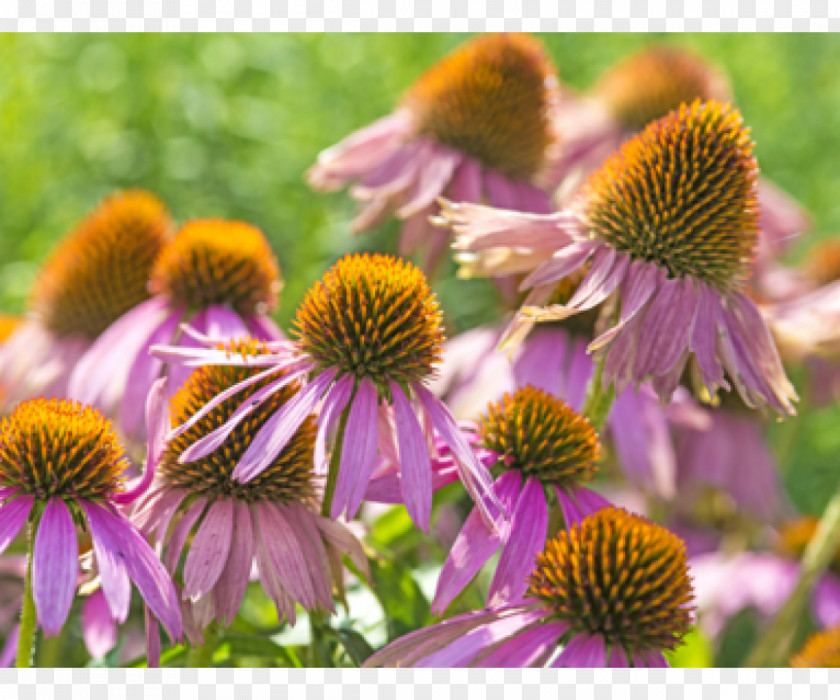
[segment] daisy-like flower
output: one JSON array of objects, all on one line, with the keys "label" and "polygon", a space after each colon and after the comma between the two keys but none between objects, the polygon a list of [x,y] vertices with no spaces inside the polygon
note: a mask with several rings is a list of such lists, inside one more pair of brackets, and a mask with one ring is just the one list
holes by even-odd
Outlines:
[{"label": "daisy-like flower", "polygon": [[[155,533],[166,566],[183,589],[183,598],[193,603],[185,608],[185,631],[192,640],[201,639],[203,629],[215,618],[228,626],[239,610],[256,559],[261,585],[277,607],[279,617],[294,624],[296,602],[309,610],[320,609],[334,612],[331,581],[342,592],[342,555],[347,555],[361,572],[367,572],[367,560],[359,542],[343,525],[318,514],[320,485],[313,468],[317,427],[314,416],[308,414],[260,474],[245,484],[232,479],[234,468],[272,415],[286,407],[298,396],[302,386],[286,371],[267,378],[261,368],[233,365],[200,367],[170,401],[171,415],[164,402],[150,425],[157,475],[146,497],[138,505],[134,519],[148,536]],[[203,457],[183,459],[190,446],[230,420],[232,416],[245,414],[220,447]],[[223,351],[241,358],[267,357],[271,353],[266,345],[248,338],[228,343]],[[166,437],[173,425],[190,425],[167,443]],[[216,401],[242,382],[247,386],[223,402]],[[198,419],[200,409],[213,406]]]},{"label": "daisy-like flower", "polygon": [[790,665],[795,668],[840,668],[840,623],[831,628],[811,635],[800,650],[791,660]]},{"label": "daisy-like flower", "polygon": [[[79,361],[69,381],[69,395],[77,400],[118,414],[118,425],[126,435],[135,440],[143,439],[143,408],[147,394],[156,380],[162,376],[163,364],[148,353],[151,345],[172,343],[194,348],[198,343],[193,337],[179,332],[179,323],[188,322],[196,331],[221,339],[247,335],[266,340],[281,339],[282,334],[267,314],[275,307],[281,283],[279,269],[266,239],[258,229],[243,222],[219,220],[195,220],[184,225],[155,259],[150,284],[152,297],[111,324]],[[183,384],[190,370],[172,368],[167,386],[172,393]]]},{"label": "daisy-like flower", "polygon": [[[667,402],[675,390],[692,355],[698,374],[710,395],[720,388],[729,389],[728,376],[749,408],[766,404],[781,413],[794,414],[795,391],[784,373],[773,340],[755,304],[740,289],[748,273],[759,232],[756,199],[757,164],[752,152],[753,145],[737,111],[718,103],[697,101],[646,127],[588,179],[573,208],[547,216],[528,215],[476,205],[446,205],[443,222],[455,228],[455,249],[476,258],[486,271],[491,256],[499,252],[529,268],[540,254],[546,260],[530,273],[521,286],[530,292],[508,338],[513,343],[525,335],[534,321],[560,320],[593,308],[618,291],[620,313],[612,326],[590,344],[589,351],[604,359],[603,386],[614,382],[617,394],[648,379],[659,396]],[[544,308],[559,281],[589,263],[585,278],[568,303]]]},{"label": "daisy-like flower", "polygon": [[664,528],[620,509],[608,508],[591,515],[549,541],[537,557],[524,599],[459,616],[410,634],[392,643],[366,661],[365,666],[461,667],[542,667],[549,663],[556,667],[667,667],[662,651],[674,649],[692,626],[692,589],[683,542]]},{"label": "daisy-like flower", "polygon": [[[563,149],[552,178],[560,187],[561,194],[570,195],[583,179],[596,169],[627,140],[643,129],[646,125],[695,100],[728,102],[733,98],[727,77],[721,70],[690,50],[676,46],[652,45],[622,60],[606,72],[586,97],[564,100],[563,109],[558,111],[558,130],[563,136]],[[785,193],[765,178],[760,178],[758,188],[758,197],[762,235],[757,252],[759,262],[777,255],[811,224],[807,213]]]},{"label": "daisy-like flower", "polygon": [[[431,515],[432,477],[430,466],[431,427],[452,451],[461,479],[489,522],[500,517],[489,474],[480,464],[447,408],[425,386],[440,360],[443,332],[439,308],[422,272],[412,264],[387,256],[362,254],[342,257],[307,293],[295,317],[295,344],[276,343],[277,354],[255,358],[233,357],[227,352],[205,348],[194,351],[157,347],[155,354],[164,360],[188,365],[231,364],[268,366],[263,376],[275,376],[259,395],[261,400],[292,380],[309,376],[310,381],[294,398],[272,415],[255,435],[231,473],[235,481],[248,484],[264,472],[321,400],[316,468],[323,473],[328,431],[338,427],[332,453],[340,456],[334,483],[326,486],[332,518],[355,515],[363,499],[369,480],[378,462],[378,424],[393,415],[405,503],[414,522],[426,530]],[[221,446],[234,428],[258,403],[253,401],[215,430],[190,446],[184,461],[205,457]],[[221,395],[219,401],[248,385],[248,379]],[[192,417],[195,421],[216,405],[215,401]],[[189,421],[173,433],[179,435],[190,425]]]},{"label": "daisy-like flower", "polygon": [[[710,636],[715,637],[722,631],[727,621],[740,610],[751,608],[758,612],[763,620],[774,616],[788,599],[799,578],[799,559],[816,531],[818,521],[811,517],[804,517],[784,524],[780,529],[775,552],[743,552],[730,555],[718,552],[704,554],[691,558],[691,569],[694,576],[700,625]],[[820,627],[829,627],[840,623],[840,546],[828,569],[816,583],[811,596],[811,614]]]},{"label": "daisy-like flower", "polygon": [[153,262],[170,235],[171,222],[164,205],[152,195],[144,191],[134,190],[115,194],[105,200],[58,245],[40,271],[31,296],[29,315],[0,346],[0,412],[6,412],[22,400],[37,397],[66,397],[68,377],[79,359],[97,337],[116,319],[149,297],[148,282]]},{"label": "daisy-like flower", "polygon": [[399,251],[405,256],[423,245],[428,248],[426,269],[432,268],[446,247],[449,236],[429,225],[428,217],[438,211],[437,198],[443,195],[455,201],[484,202],[508,209],[544,213],[551,210],[550,199],[540,184],[558,148],[553,118],[560,93],[554,68],[537,39],[520,34],[478,36],[431,68],[407,92],[397,110],[320,154],[317,164],[307,173],[311,186],[323,190],[336,190],[355,182],[349,194],[363,204],[352,226],[358,231],[373,228],[392,212],[404,222]]},{"label": "daisy-like flower", "polygon": [[33,539],[30,566],[31,588],[39,622],[47,635],[56,635],[64,624],[73,601],[79,573],[78,527],[84,527],[92,539],[93,553],[107,604],[114,619],[123,623],[128,614],[132,581],[172,637],[181,637],[181,621],[176,594],[167,572],[138,530],[115,505],[132,501],[145,487],[144,480],[125,492],[121,475],[129,465],[111,424],[97,410],[66,400],[35,399],[19,404],[8,416],[0,420],[0,553],[4,550],[28,521],[31,525]]}]

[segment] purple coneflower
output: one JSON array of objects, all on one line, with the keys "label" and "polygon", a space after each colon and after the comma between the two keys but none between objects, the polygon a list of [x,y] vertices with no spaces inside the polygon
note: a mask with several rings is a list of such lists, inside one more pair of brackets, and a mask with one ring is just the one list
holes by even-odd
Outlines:
[{"label": "purple coneflower", "polygon": [[[757,169],[751,141],[738,112],[717,102],[697,102],[653,123],[627,143],[588,179],[572,209],[545,216],[523,214],[476,205],[446,204],[443,221],[455,228],[455,249],[474,257],[487,270],[491,256],[501,253],[526,265],[542,254],[548,258],[528,275],[521,287],[531,291],[511,332],[511,343],[523,336],[533,321],[559,320],[593,308],[618,291],[620,311],[612,326],[588,346],[603,362],[603,386],[615,383],[616,393],[649,379],[662,400],[670,399],[692,354],[700,377],[709,394],[728,386],[727,375],[750,408],[766,403],[781,413],[792,414],[795,391],[785,375],[770,333],[754,303],[742,291],[758,236]],[[568,303],[544,308],[559,281],[589,263],[588,273]]]},{"label": "purple coneflower", "polygon": [[154,260],[170,235],[171,221],[163,204],[151,194],[137,189],[109,196],[57,246],[39,273],[29,302],[29,315],[0,346],[0,413],[7,412],[20,401],[37,397],[66,397],[68,377],[79,359],[101,333],[116,319],[148,298],[147,284]]},{"label": "purple coneflower", "polygon": [[[26,628],[23,638],[30,644],[35,627],[35,614],[46,635],[56,635],[64,624],[74,598],[79,569],[79,556],[76,529],[78,525],[89,531],[93,545],[93,555],[111,614],[119,622],[125,621],[129,608],[131,581],[172,637],[181,637],[181,621],[176,594],[168,573],[136,528],[115,505],[132,501],[146,486],[145,478],[129,491],[123,491],[121,475],[129,464],[110,424],[97,410],[66,400],[35,399],[19,404],[8,417],[0,419],[0,553],[7,547],[28,520],[32,534],[22,623]],[[19,664],[28,662],[18,654]]]},{"label": "purple coneflower", "polygon": [[363,204],[352,226],[359,231],[373,228],[392,212],[404,222],[399,252],[406,256],[422,245],[428,246],[427,270],[433,267],[445,249],[449,236],[428,224],[428,217],[438,211],[437,198],[443,195],[456,201],[482,202],[517,210],[544,213],[551,211],[550,198],[539,184],[558,148],[553,119],[560,93],[555,69],[537,40],[523,34],[485,35],[470,41],[427,71],[406,94],[396,112],[372,124],[319,155],[318,162],[307,175],[311,186],[330,191],[355,183],[349,194]]},{"label": "purple coneflower", "polygon": [[[197,369],[171,400],[171,416],[164,403],[149,429],[155,441],[151,449],[157,469],[155,480],[133,516],[146,535],[156,534],[165,564],[192,605],[185,606],[185,630],[192,641],[202,641],[204,628],[215,618],[228,626],[239,610],[256,559],[261,585],[277,607],[279,617],[294,624],[296,602],[311,610],[320,609],[334,612],[331,581],[342,591],[342,556],[346,554],[363,573],[368,563],[360,544],[345,526],[318,514],[319,486],[313,467],[317,427],[313,414],[307,415],[260,473],[245,484],[232,478],[234,468],[270,417],[300,397],[301,383],[285,370],[266,378],[260,367],[208,365]],[[244,412],[222,445],[202,457],[183,458],[190,446]],[[268,357],[271,353],[266,345],[253,340],[230,341],[222,350],[232,358]],[[190,426],[167,442],[166,437],[172,425]],[[220,403],[217,399],[244,383],[245,387]]]},{"label": "purple coneflower", "polygon": [[[558,130],[563,136],[563,148],[551,180],[561,186],[561,193],[568,196],[582,180],[601,165],[622,143],[642,130],[646,125],[695,100],[727,102],[732,99],[729,83],[723,72],[700,56],[682,47],[655,45],[645,48],[614,65],[599,80],[589,95],[581,98],[564,100],[563,108],[558,111]],[[810,225],[809,217],[799,204],[765,178],[760,178],[758,185],[759,224],[762,234],[756,253],[758,264],[777,255]]]},{"label": "purple coneflower", "polygon": [[643,518],[615,508],[605,508],[548,541],[543,552],[538,555],[523,599],[453,618],[402,637],[368,659],[365,666],[464,667],[542,667],[549,663],[555,667],[653,667],[668,666],[662,652],[676,647],[692,625],[692,590],[683,542],[667,530]]},{"label": "purple coneflower", "polygon": [[[378,460],[378,423],[393,411],[405,503],[414,522],[427,530],[431,510],[432,484],[430,453],[432,426],[453,453],[462,481],[490,523],[500,516],[488,473],[480,464],[447,408],[424,385],[433,375],[440,358],[443,333],[439,308],[422,272],[413,265],[389,256],[362,254],[342,257],[307,293],[296,315],[295,344],[277,343],[278,353],[254,358],[232,356],[226,350],[157,348],[155,355],[168,361],[197,365],[208,364],[260,365],[267,368],[261,376],[272,379],[259,395],[260,401],[291,381],[309,376],[309,382],[297,395],[267,420],[236,463],[231,479],[244,485],[261,476],[320,401],[318,441],[316,447],[316,469],[323,471],[327,432],[337,426],[325,496],[331,517],[356,515]],[[255,401],[234,414],[223,424],[188,447],[180,459],[185,462],[206,457],[222,445],[240,421],[259,404]],[[254,382],[251,378],[232,387],[173,433],[179,435],[219,402]]]},{"label": "purple coneflower", "polygon": [[[114,322],[81,358],[69,381],[68,392],[73,399],[108,410],[118,405],[118,425],[126,435],[137,441],[143,437],[143,408],[147,394],[163,371],[163,363],[148,354],[154,344],[174,344],[185,347],[197,347],[195,338],[179,333],[179,323],[188,322],[197,332],[221,339],[247,335],[266,340],[280,339],[283,335],[266,314],[274,308],[281,283],[279,269],[267,241],[257,228],[241,222],[218,220],[197,220],[185,224],[155,260],[149,285],[153,296]],[[189,371],[178,367],[170,371],[168,386],[173,393],[182,385]]]},{"label": "purple coneflower", "polygon": [[[699,555],[691,559],[691,569],[694,576],[700,625],[710,636],[715,637],[722,631],[727,621],[741,609],[753,608],[764,618],[769,618],[776,614],[790,596],[799,578],[799,559],[816,531],[817,519],[804,517],[785,524],[780,530],[777,552],[745,552],[729,555],[719,552]],[[811,611],[814,619],[822,628],[840,624],[840,547],[828,569],[816,583],[811,596]]]}]

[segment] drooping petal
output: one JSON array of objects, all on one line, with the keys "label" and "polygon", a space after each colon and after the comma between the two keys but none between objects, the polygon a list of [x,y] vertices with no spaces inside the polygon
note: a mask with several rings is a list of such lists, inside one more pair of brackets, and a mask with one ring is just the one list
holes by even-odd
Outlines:
[{"label": "drooping petal", "polygon": [[337,368],[329,368],[321,373],[316,379],[301,390],[273,416],[266,422],[257,434],[233,471],[232,478],[241,483],[246,483],[261,473],[275,459],[311,412],[326,390],[337,372]]},{"label": "drooping petal", "polygon": [[366,579],[370,581],[370,575],[368,559],[360,543],[350,530],[342,524],[316,514],[314,518],[318,528],[330,546],[343,555],[348,557],[355,567]]},{"label": "drooping petal", "polygon": [[308,568],[299,544],[285,517],[273,503],[263,502],[254,506],[259,514],[254,520],[254,525],[260,529],[260,537],[266,549],[267,562],[276,573],[281,584],[291,598],[308,609],[315,607],[315,598],[311,579]]},{"label": "drooping petal", "polygon": [[547,326],[534,332],[514,359],[512,369],[517,387],[532,386],[545,391],[555,396],[565,397],[565,372],[560,371],[567,359],[567,352],[570,345],[568,336],[564,329]]},{"label": "drooping petal", "polygon": [[716,299],[718,292],[701,282],[698,286],[698,302],[689,342],[689,347],[697,359],[703,381],[709,393],[713,394],[717,387],[722,387],[728,390],[729,386],[724,377],[724,372],[716,353],[719,332],[718,325],[718,311],[719,303]]},{"label": "drooping petal", "polygon": [[606,668],[606,648],[603,640],[600,636],[581,633],[573,637],[552,665],[555,669],[561,667],[576,668]]},{"label": "drooping petal", "polygon": [[38,619],[47,635],[57,635],[66,619],[73,601],[79,567],[78,556],[78,547],[74,522],[69,511],[62,498],[50,498],[40,521],[35,539],[32,563],[32,588],[34,600],[38,611]]},{"label": "drooping petal", "polygon": [[178,601],[174,587],[168,573],[146,541],[129,521],[106,506],[81,500],[79,502],[87,517],[93,539],[100,539],[102,547],[113,551],[115,557],[123,561],[131,579],[135,584],[154,615],[159,619],[172,637],[180,639],[182,632],[181,618]]},{"label": "drooping petal", "polygon": [[16,498],[0,506],[0,555],[4,551],[15,538],[27,520],[31,511],[34,501],[33,496],[25,495]]},{"label": "drooping petal", "polygon": [[653,649],[636,651],[633,655],[634,668],[668,668],[669,664],[662,653]]},{"label": "drooping petal", "polygon": [[536,623],[530,629],[514,636],[501,644],[489,654],[480,659],[474,666],[485,668],[525,668],[532,667],[558,644],[559,640],[568,629],[568,624],[561,621],[556,621],[545,623]]},{"label": "drooping petal", "polygon": [[434,202],[442,193],[451,179],[455,170],[460,164],[463,158],[462,153],[441,144],[435,144],[431,150],[428,159],[420,165],[418,175],[413,187],[408,194],[407,199],[395,214],[401,219],[407,219],[418,214],[422,210]]},{"label": "drooping petal", "polygon": [[613,504],[596,492],[582,486],[578,485],[569,490],[578,504],[578,510],[583,518],[593,514],[603,508],[610,508]]},{"label": "drooping petal", "polygon": [[622,647],[618,645],[614,645],[610,650],[607,667],[612,668],[628,668],[629,666],[627,655]]},{"label": "drooping petal", "polygon": [[390,387],[394,406],[402,483],[402,493],[410,517],[423,531],[427,533],[431,513],[432,491],[431,462],[423,431],[409,401],[398,384],[391,380]]},{"label": "drooping petal", "polygon": [[349,413],[344,434],[339,469],[334,496],[331,508],[331,516],[335,519],[345,512],[351,518],[355,516],[360,504],[375,464],[377,441],[377,417],[378,395],[373,381],[366,377],[359,382]]},{"label": "drooping petal", "polygon": [[177,522],[169,539],[168,539],[164,561],[166,568],[171,572],[176,572],[183,548],[195,524],[202,515],[207,504],[207,499],[199,496],[189,507]]},{"label": "drooping petal", "polygon": [[556,252],[547,260],[526,277],[520,285],[520,291],[524,291],[544,284],[557,282],[581,267],[594,254],[598,244],[586,241],[573,243],[562,248]]},{"label": "drooping petal", "polygon": [[225,625],[229,625],[238,612],[247,587],[254,555],[254,538],[249,507],[245,502],[236,502],[234,506],[233,525],[229,553],[222,571],[214,587],[215,608],[219,618]]},{"label": "drooping petal", "polygon": [[329,557],[320,532],[314,519],[314,514],[298,503],[294,503],[283,506],[279,506],[299,545],[309,572],[315,600],[327,610],[334,612],[334,607],[330,585],[331,573]]},{"label": "drooping petal", "polygon": [[568,493],[566,489],[555,485],[555,491],[557,499],[562,511],[566,528],[569,529],[573,524],[580,523],[584,517],[575,499]]},{"label": "drooping petal", "polygon": [[286,591],[279,574],[272,562],[267,550],[266,537],[275,536],[270,532],[264,532],[260,520],[261,516],[257,511],[255,506],[251,506],[251,513],[256,545],[257,564],[261,583],[265,591],[275,604],[281,623],[285,617],[293,627],[296,618],[295,603]]},{"label": "drooping petal", "polygon": [[246,333],[252,337],[269,343],[286,340],[286,336],[272,318],[263,314],[254,314],[246,318],[246,325],[250,332]]},{"label": "drooping petal", "polygon": [[536,555],[544,549],[548,526],[548,510],[542,484],[536,477],[528,477],[516,504],[509,527],[509,533],[503,547],[501,556],[488,592],[489,606],[495,606],[503,602],[520,598],[528,588],[528,575],[536,566]]},{"label": "drooping petal", "polygon": [[[447,607],[473,578],[499,547],[507,533],[507,527],[501,532],[489,528],[484,521],[478,508],[474,508],[468,516],[452,547],[439,575],[437,587],[431,609],[434,614],[442,615]],[[501,475],[493,487],[499,500],[509,511],[513,512],[520,497],[521,485],[521,474],[517,471],[511,470]]]},{"label": "drooping petal", "polygon": [[[126,566],[120,550],[108,546],[109,539],[93,535],[92,541],[97,567],[99,571],[102,590],[104,596],[109,606],[111,615],[115,621],[121,624],[127,619],[130,604],[131,586]],[[90,531],[94,533],[93,524]]]},{"label": "drooping petal", "polygon": [[108,603],[102,590],[98,590],[87,598],[82,609],[82,632],[84,641],[90,655],[95,659],[101,659],[117,645],[117,625],[111,614]]},{"label": "drooping petal", "polygon": [[603,247],[595,253],[590,270],[569,301],[567,305],[581,311],[591,309],[604,301],[617,289],[624,279],[630,264],[630,256],[625,254],[616,254],[612,256],[604,253]]},{"label": "drooping petal", "polygon": [[194,602],[209,593],[225,566],[230,549],[234,512],[234,503],[232,499],[220,499],[211,505],[196,533],[188,552],[184,567],[184,596]]},{"label": "drooping petal", "polygon": [[231,340],[244,338],[249,336],[248,328],[240,315],[228,307],[216,305],[209,305],[206,310],[206,334],[211,338],[216,338],[220,340]]},{"label": "drooping petal", "polygon": [[831,573],[827,573],[818,580],[812,596],[812,608],[815,620],[824,628],[829,628],[840,624],[840,579]]},{"label": "drooping petal", "polygon": [[344,375],[336,381],[329,391],[324,401],[319,419],[319,424],[314,451],[314,465],[316,474],[326,474],[328,470],[326,455],[326,443],[329,432],[341,415],[350,399],[356,381],[352,375]]},{"label": "drooping petal", "polygon": [[156,668],[160,665],[161,647],[161,643],[158,625],[158,621],[151,611],[148,605],[144,605],[144,621],[146,641],[147,663],[147,668]]}]

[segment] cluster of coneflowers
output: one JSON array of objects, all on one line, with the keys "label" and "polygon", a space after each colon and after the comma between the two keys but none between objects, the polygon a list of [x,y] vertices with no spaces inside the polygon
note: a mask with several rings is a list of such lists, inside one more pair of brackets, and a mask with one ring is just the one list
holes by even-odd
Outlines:
[{"label": "cluster of coneflowers", "polygon": [[[306,177],[315,189],[349,189],[361,206],[351,228],[366,231],[394,216],[403,222],[398,257],[376,253],[345,255],[310,287],[285,333],[270,320],[281,285],[280,270],[263,233],[243,221],[195,220],[176,227],[161,201],[136,190],[110,196],[59,244],[37,278],[26,319],[0,319],[0,549],[28,553],[8,569],[23,585],[0,590],[17,614],[0,619],[7,631],[6,660],[29,665],[38,628],[53,636],[64,628],[79,593],[84,637],[94,657],[111,650],[129,614],[132,583],[143,599],[148,665],[161,659],[161,629],[206,664],[239,612],[250,583],[259,583],[283,624],[294,625],[301,610],[321,621],[336,613],[350,574],[370,586],[368,552],[361,538],[367,503],[403,505],[415,526],[428,534],[435,520],[434,492],[456,483],[471,504],[440,570],[431,611],[441,620],[393,641],[367,659],[368,666],[662,666],[696,624],[715,635],[738,608],[754,605],[770,616],[785,604],[799,577],[798,556],[830,526],[783,524],[791,514],[761,428],[766,414],[792,415],[797,398],[782,361],[808,363],[824,391],[837,381],[838,264],[793,271],[778,260],[786,242],[809,226],[803,211],[776,187],[760,178],[753,143],[721,73],[694,55],[672,48],[651,48],[616,67],[587,95],[564,87],[539,41],[523,34],[477,37],[431,68],[407,91],[395,112],[323,152]],[[500,323],[445,339],[444,317],[429,284],[451,246],[461,275],[492,277],[498,289]],[[840,625],[840,581],[828,570],[813,591],[820,626]],[[750,533],[777,532],[777,544],[761,553],[762,533],[724,556],[720,520],[748,519]],[[837,629],[809,642],[793,663],[837,663]],[[477,586],[487,606],[465,612],[461,592]]]}]

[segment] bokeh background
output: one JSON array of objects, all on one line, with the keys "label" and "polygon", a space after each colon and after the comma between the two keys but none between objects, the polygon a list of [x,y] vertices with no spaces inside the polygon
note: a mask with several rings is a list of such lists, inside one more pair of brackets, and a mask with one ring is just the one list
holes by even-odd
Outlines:
[{"label": "bokeh background", "polygon": [[[348,230],[353,206],[344,194],[320,195],[308,189],[302,176],[320,151],[390,110],[405,88],[429,65],[467,38],[463,35],[0,35],[0,312],[22,312],[34,275],[56,241],[105,195],[116,188],[140,186],[158,193],[180,221],[209,215],[243,219],[265,230],[281,263],[286,283],[277,317],[282,324],[290,319],[307,286],[345,251],[364,248],[394,251],[397,229],[393,223],[376,233],[355,238]],[[761,171],[798,199],[813,214],[813,232],[796,243],[789,258],[796,262],[816,240],[840,233],[840,37],[832,35],[578,35],[542,36],[565,84],[584,91],[614,61],[648,43],[667,42],[688,45],[726,69],[747,124],[752,125]],[[806,512],[819,513],[839,481],[840,411],[830,406],[775,426],[772,434],[794,505]],[[450,269],[435,283],[452,333],[491,319],[494,307],[491,289],[481,282],[455,281]]]}]

